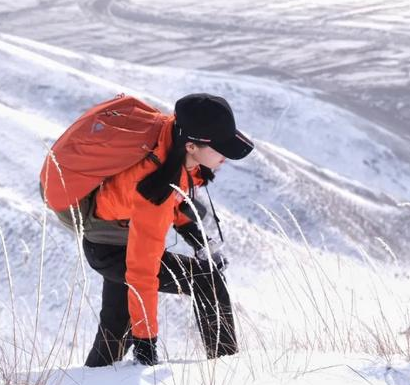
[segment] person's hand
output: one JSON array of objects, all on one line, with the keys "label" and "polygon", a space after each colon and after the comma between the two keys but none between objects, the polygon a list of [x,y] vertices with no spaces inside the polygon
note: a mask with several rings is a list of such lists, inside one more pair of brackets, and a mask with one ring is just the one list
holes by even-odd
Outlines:
[{"label": "person's hand", "polygon": [[134,349],[133,348],[134,365],[140,363],[140,364],[152,366],[158,364],[158,359],[157,355],[156,346],[157,338],[148,339],[144,339],[133,337]]},{"label": "person's hand", "polygon": [[219,271],[222,272],[226,270],[229,264],[228,258],[224,256],[222,252],[218,250],[218,251],[213,252],[211,255],[212,259],[216,265]]},{"label": "person's hand", "polygon": [[[228,259],[224,255],[221,250],[222,245],[212,239],[209,239],[208,242],[209,249],[211,254],[211,257],[214,263],[220,272],[223,272],[227,268],[229,263]],[[202,260],[208,260],[208,257],[206,248],[204,247],[197,252],[197,257]]]}]

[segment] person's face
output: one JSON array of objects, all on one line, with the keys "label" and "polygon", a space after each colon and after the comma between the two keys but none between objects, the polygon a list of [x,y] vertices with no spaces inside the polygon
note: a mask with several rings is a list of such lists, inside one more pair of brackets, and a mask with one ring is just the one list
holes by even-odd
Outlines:
[{"label": "person's face", "polygon": [[187,156],[187,166],[193,167],[199,164],[207,167],[214,170],[219,168],[225,160],[224,156],[212,148],[208,146],[199,146],[193,143],[189,142],[186,144]]}]

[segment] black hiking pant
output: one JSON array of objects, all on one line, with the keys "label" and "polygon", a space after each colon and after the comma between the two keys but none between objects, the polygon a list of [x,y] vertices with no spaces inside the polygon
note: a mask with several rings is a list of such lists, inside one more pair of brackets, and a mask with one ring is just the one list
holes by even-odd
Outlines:
[{"label": "black hiking pant", "polygon": [[[224,276],[215,269],[211,274],[208,261],[199,261],[193,258],[165,251],[163,255],[159,275],[159,292],[193,295],[195,299],[194,312],[208,358],[237,353],[237,346],[234,323],[229,294],[226,287]],[[130,329],[130,319],[128,309],[128,288],[125,284],[126,258],[126,246],[121,246],[93,243],[84,238],[83,245],[85,255],[91,267],[103,276],[102,305],[98,330],[91,350],[84,365],[92,367],[105,366],[122,359],[132,344],[132,337]],[[219,341],[217,350],[217,341],[218,323],[219,325]]]}]

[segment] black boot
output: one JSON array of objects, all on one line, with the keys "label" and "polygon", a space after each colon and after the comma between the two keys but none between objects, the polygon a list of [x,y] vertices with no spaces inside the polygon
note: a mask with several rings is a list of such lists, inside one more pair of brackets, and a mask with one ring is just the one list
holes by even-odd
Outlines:
[{"label": "black boot", "polygon": [[104,279],[102,299],[102,309],[100,313],[100,322],[98,331],[96,335],[94,343],[85,363],[86,366],[94,367],[110,365],[114,362],[122,359],[132,344],[132,337],[129,329],[129,319],[127,295],[128,287],[124,284],[117,283]]}]

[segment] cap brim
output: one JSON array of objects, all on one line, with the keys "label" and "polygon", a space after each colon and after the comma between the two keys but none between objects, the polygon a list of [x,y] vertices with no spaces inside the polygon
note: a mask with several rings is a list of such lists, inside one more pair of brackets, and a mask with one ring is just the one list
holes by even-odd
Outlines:
[{"label": "cap brim", "polygon": [[254,146],[253,142],[243,134],[237,130],[235,136],[227,141],[220,143],[211,143],[209,146],[211,147],[227,158],[235,160],[241,159],[245,157],[253,150]]}]

